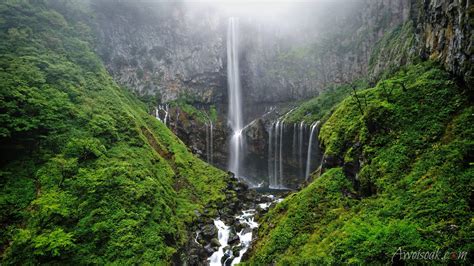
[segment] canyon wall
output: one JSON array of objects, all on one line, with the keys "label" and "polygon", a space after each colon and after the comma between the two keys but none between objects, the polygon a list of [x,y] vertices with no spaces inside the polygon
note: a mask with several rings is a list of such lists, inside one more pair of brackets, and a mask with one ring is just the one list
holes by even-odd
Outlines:
[{"label": "canyon wall", "polygon": [[[250,15],[240,15],[241,72],[243,92],[247,95],[246,102],[271,104],[301,99],[316,95],[328,84],[350,81],[367,73],[369,58],[375,44],[387,32],[408,18],[409,5],[407,0],[393,1],[360,0],[345,4],[295,4],[296,11],[290,11],[277,19],[264,19]],[[93,4],[97,22],[98,50],[112,75],[122,84],[141,94],[153,95],[164,102],[179,98],[182,94],[191,95],[197,101],[205,103],[226,103],[227,88],[226,79],[226,53],[225,40],[227,17],[234,14],[207,5],[140,2],[135,3],[103,0]]]},{"label": "canyon wall", "polygon": [[[415,56],[440,60],[449,71],[461,76],[472,76],[472,28],[472,5],[469,0],[420,0],[416,1],[404,0],[362,0],[349,3],[302,3],[294,4],[293,9],[277,18],[263,18],[247,14],[236,14],[208,4],[173,3],[140,1],[136,3],[106,0],[93,3],[97,23],[98,49],[109,70],[120,83],[141,94],[154,95],[163,103],[189,94],[197,102],[221,104],[227,102],[226,65],[226,49],[225,45],[227,18],[234,15],[240,16],[241,50],[240,60],[242,85],[247,104],[258,103],[268,105],[307,98],[319,94],[328,84],[348,82],[368,75],[375,79],[389,68],[395,68],[408,62]],[[250,113],[262,113],[262,109]]]},{"label": "canyon wall", "polygon": [[105,62],[108,69],[118,82],[137,92],[142,95],[151,95],[156,96],[158,101],[166,102],[178,98],[182,95],[192,95],[201,102],[221,102],[225,99],[226,91],[226,77],[224,69],[225,49],[225,37],[226,21],[215,15],[214,10],[202,9],[187,11],[180,3],[139,1],[135,2],[109,1],[96,1],[92,6],[96,15],[98,43],[97,50]]},{"label": "canyon wall", "polygon": [[474,6],[471,0],[419,0],[413,2],[412,11],[412,16],[416,31],[416,47],[419,54],[422,58],[436,60],[442,63],[447,70],[463,78],[469,88],[473,89],[473,66],[474,60],[472,56],[473,44]]}]

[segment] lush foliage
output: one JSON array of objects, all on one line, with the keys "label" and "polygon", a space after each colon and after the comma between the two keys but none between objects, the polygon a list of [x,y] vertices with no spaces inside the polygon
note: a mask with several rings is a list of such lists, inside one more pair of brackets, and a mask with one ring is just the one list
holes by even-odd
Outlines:
[{"label": "lush foliage", "polygon": [[92,35],[88,23],[89,13],[81,9],[77,1],[5,1],[0,4],[0,138],[2,158],[0,172],[0,253],[5,264],[67,263],[72,264],[103,264],[112,262],[124,264],[170,261],[187,238],[186,224],[195,218],[194,212],[223,198],[226,174],[200,161],[162,124],[146,113],[146,106],[114,83],[91,48]]},{"label": "lush foliage", "polygon": [[[388,264],[399,247],[406,251],[435,251],[439,248],[442,254],[454,252],[471,252],[474,248],[472,241],[474,229],[472,210],[472,192],[474,188],[472,155],[474,150],[473,108],[468,101],[467,92],[457,85],[448,74],[429,63],[408,67],[387,80],[380,81],[375,87],[357,92],[363,107],[361,111],[354,97],[348,97],[341,103],[323,126],[319,136],[328,156],[340,157],[340,167],[331,168],[301,191],[291,195],[267,214],[258,233],[259,239],[249,262],[261,264],[275,263],[285,265],[354,264]],[[362,162],[357,178],[352,178],[345,168],[347,164]],[[471,253],[465,262],[473,259]],[[436,261],[443,264],[447,261]]]}]

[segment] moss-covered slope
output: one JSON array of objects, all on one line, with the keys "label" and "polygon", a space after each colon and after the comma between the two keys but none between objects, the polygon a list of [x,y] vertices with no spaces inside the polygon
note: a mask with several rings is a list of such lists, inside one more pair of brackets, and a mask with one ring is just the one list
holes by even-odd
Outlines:
[{"label": "moss-covered slope", "polygon": [[187,238],[186,224],[194,219],[194,212],[223,197],[221,191],[225,186],[226,174],[196,159],[178,139],[162,124],[148,114],[144,105],[114,83],[92,50],[93,36],[89,27],[89,13],[74,1],[5,1],[0,4],[0,129],[1,157],[0,174],[0,253],[5,264],[67,263],[72,264],[137,263],[170,261]]},{"label": "moss-covered slope", "polygon": [[[258,234],[258,239],[249,262],[258,264],[299,265],[389,263],[399,248],[405,251],[435,251],[439,248],[442,256],[447,252],[449,260],[455,254],[472,251],[474,247],[472,243],[474,229],[472,209],[474,137],[473,108],[463,87],[458,86],[448,74],[428,62],[405,69],[388,79],[380,81],[376,87],[357,92],[362,108],[351,95],[340,103],[321,129],[319,136],[326,152],[326,157],[338,157],[339,164],[329,169],[304,189],[291,195],[267,214],[263,219]],[[360,164],[360,169],[354,178],[344,169],[350,163]],[[464,254],[466,264],[473,256]]]}]

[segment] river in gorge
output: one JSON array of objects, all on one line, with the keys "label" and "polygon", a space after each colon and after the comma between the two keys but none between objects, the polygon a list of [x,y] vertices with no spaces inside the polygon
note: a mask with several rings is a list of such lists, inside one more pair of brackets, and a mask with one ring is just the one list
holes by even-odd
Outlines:
[{"label": "river in gorge", "polygon": [[261,195],[262,201],[253,208],[243,210],[232,218],[234,218],[233,224],[227,224],[219,218],[214,219],[214,224],[218,231],[218,237],[219,247],[208,259],[209,264],[213,266],[226,265],[234,265],[240,263],[244,254],[247,252],[251,245],[255,232],[259,225],[256,221],[255,217],[258,212],[265,212],[273,205],[283,200],[283,198],[271,194],[265,193]]}]

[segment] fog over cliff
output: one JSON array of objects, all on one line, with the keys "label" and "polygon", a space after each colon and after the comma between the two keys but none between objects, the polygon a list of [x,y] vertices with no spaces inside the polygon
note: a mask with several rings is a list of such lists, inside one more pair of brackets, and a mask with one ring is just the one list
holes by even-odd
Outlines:
[{"label": "fog over cliff", "polygon": [[[264,1],[137,1],[118,1],[104,0],[93,3],[98,16],[100,37],[102,45],[99,50],[109,69],[120,82],[143,94],[153,95],[158,92],[163,102],[178,98],[183,94],[190,94],[202,103],[221,103],[226,101],[225,44],[226,23],[229,17],[238,17],[240,22],[240,57],[242,85],[248,101],[271,104],[315,96],[328,84],[347,81],[367,72],[368,57],[377,40],[388,30],[407,18],[407,1],[380,1],[374,5],[364,1],[273,1],[271,6]],[[381,5],[388,5],[383,15],[377,13]],[[383,19],[384,25],[373,26]]]}]

